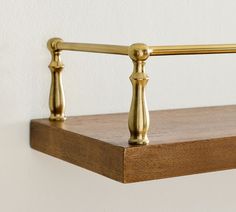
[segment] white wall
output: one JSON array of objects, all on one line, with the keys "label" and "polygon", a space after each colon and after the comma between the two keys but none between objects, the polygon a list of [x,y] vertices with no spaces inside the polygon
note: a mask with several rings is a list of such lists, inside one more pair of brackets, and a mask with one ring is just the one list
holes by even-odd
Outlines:
[{"label": "white wall", "polygon": [[[50,57],[45,44],[50,37],[59,36],[66,41],[123,44],[130,44],[136,42],[144,42],[151,45],[215,43],[231,43],[236,42],[235,14],[236,0],[181,0],[140,0],[120,1],[104,0],[97,1],[87,0],[49,0],[45,1],[35,0],[0,0],[0,149],[0,212],[66,212],[85,211],[109,212],[132,211],[139,212],[146,211],[179,212],[236,211],[236,171],[233,170],[124,185],[91,172],[33,150],[29,146],[29,120],[35,118],[48,117],[48,98],[50,79],[49,65]],[[236,55],[184,56],[151,58],[146,66],[150,79],[147,90],[149,109],[171,108],[231,104],[236,104]],[[128,111],[131,97],[131,85],[128,79],[132,69],[131,63],[127,57],[73,52],[62,52],[66,70],[63,73],[67,104],[67,115],[76,115]]]}]

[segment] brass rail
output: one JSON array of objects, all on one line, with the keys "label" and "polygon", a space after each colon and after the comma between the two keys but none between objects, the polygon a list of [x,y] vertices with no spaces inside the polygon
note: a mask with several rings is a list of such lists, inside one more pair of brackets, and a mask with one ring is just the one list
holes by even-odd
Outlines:
[{"label": "brass rail", "polygon": [[97,44],[79,43],[74,43],[62,42],[58,42],[56,46],[57,49],[60,50],[80,51],[87,52],[102,53],[111,54],[128,55],[128,46],[113,45],[103,44]]},{"label": "brass rail", "polygon": [[128,123],[130,134],[129,143],[138,145],[147,144],[149,141],[147,135],[149,127],[149,113],[147,107],[145,95],[145,87],[149,79],[148,75],[145,72],[145,64],[147,59],[151,56],[178,55],[201,54],[211,54],[232,53],[236,53],[236,44],[206,45],[188,45],[166,46],[148,46],[142,43],[138,43],[128,46],[100,44],[74,43],[63,42],[63,40],[59,38],[53,38],[48,41],[48,49],[50,50],[52,57],[49,67],[51,71],[52,78],[49,101],[49,105],[51,113],[49,120],[54,121],[63,121],[66,119],[64,114],[65,110],[65,99],[61,76],[61,73],[64,67],[60,57],[61,50],[66,50],[100,53],[124,55],[128,55],[133,63],[133,71],[130,78],[133,88],[133,92],[130,110],[129,113]]},{"label": "brass rail", "polygon": [[151,52],[151,56],[155,56],[174,55],[180,55],[199,54],[213,54],[232,53],[236,53],[236,44],[220,44],[222,45],[217,44],[215,45],[187,45],[167,46],[150,46]]}]

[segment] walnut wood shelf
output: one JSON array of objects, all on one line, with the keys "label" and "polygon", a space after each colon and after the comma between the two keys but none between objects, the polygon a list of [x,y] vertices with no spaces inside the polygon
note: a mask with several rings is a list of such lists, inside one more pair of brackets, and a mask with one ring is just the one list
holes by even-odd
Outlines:
[{"label": "walnut wood shelf", "polygon": [[221,170],[236,168],[236,106],[219,106],[217,107],[211,107],[156,111],[150,112],[151,121],[151,125],[149,133],[150,144],[142,146],[131,146],[126,142],[129,135],[127,127],[127,118],[128,114],[117,114],[97,115],[70,117],[64,122],[52,122],[47,119],[31,120],[31,133],[30,137],[31,147],[37,150],[69,162],[121,182],[126,183],[157,179]]}]

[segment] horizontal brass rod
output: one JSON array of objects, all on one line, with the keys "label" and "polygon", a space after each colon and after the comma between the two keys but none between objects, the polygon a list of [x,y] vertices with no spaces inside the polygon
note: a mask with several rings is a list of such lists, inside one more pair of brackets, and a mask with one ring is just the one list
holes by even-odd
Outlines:
[{"label": "horizontal brass rod", "polygon": [[232,53],[236,53],[236,44],[213,44],[209,45],[186,45],[166,46],[150,46],[151,54],[149,55],[154,56],[173,55],[181,55],[200,54],[215,54]]},{"label": "horizontal brass rod", "polygon": [[[236,53],[236,44],[207,44],[205,45],[186,45],[164,46],[149,46],[148,48],[150,52],[150,56],[154,56],[175,55],[179,55],[202,54],[215,54],[232,53]],[[60,50],[81,51],[85,52],[104,53],[109,54],[128,55],[129,46],[117,45],[101,44],[81,43],[77,43],[65,42],[61,41],[56,43],[56,49]]]},{"label": "horizontal brass rod", "polygon": [[63,50],[80,51],[87,52],[102,53],[113,54],[124,55],[128,55],[128,46],[115,45],[103,44],[97,44],[79,43],[60,42],[59,41],[56,45],[56,48],[59,50]]}]

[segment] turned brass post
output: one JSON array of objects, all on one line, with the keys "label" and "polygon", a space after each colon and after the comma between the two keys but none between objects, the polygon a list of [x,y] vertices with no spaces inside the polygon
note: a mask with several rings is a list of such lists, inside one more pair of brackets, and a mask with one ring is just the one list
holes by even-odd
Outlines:
[{"label": "turned brass post", "polygon": [[47,45],[52,57],[51,61],[49,65],[49,69],[51,70],[51,84],[49,100],[49,106],[51,113],[50,117],[48,118],[52,121],[63,121],[66,119],[64,114],[65,108],[65,100],[63,87],[62,82],[61,73],[64,67],[60,57],[60,50],[57,49],[57,44],[63,41],[59,38],[53,38],[48,41]]},{"label": "turned brass post", "polygon": [[133,89],[132,100],[128,120],[128,124],[130,133],[129,144],[133,144],[137,145],[148,144],[149,142],[147,135],[148,130],[149,126],[149,114],[146,102],[145,91],[145,87],[149,79],[149,78],[145,72],[145,62],[150,55],[151,51],[147,45],[139,43],[137,43],[130,46],[128,50],[128,55],[132,60],[134,65],[133,72],[130,77]]}]

